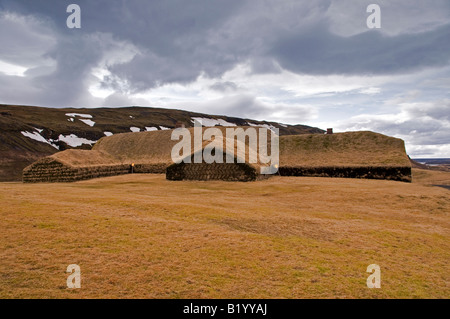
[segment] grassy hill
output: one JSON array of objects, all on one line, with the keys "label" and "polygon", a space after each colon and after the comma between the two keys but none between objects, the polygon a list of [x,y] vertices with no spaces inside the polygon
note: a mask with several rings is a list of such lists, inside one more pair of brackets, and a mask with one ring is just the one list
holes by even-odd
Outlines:
[{"label": "grassy hill", "polygon": [[42,157],[50,155],[58,151],[73,148],[90,149],[98,140],[106,135],[129,132],[133,130],[163,130],[167,128],[174,128],[177,122],[184,123],[187,128],[193,126],[192,117],[206,118],[210,121],[240,125],[259,124],[277,127],[282,135],[313,133],[323,133],[324,131],[320,129],[303,125],[287,125],[271,122],[223,116],[210,115],[180,110],[140,107],[78,109],[72,108],[51,108],[28,106],[4,105],[0,104],[0,181],[9,181],[20,180],[23,168]]},{"label": "grassy hill", "polygon": [[294,166],[299,165],[306,167],[335,166],[357,166],[390,167],[395,166],[399,167],[404,166],[408,167],[411,165],[405,150],[404,140],[368,131],[360,131],[358,132],[349,132],[326,135],[316,135],[312,134],[292,136],[284,136],[280,138],[280,165],[289,166]]}]

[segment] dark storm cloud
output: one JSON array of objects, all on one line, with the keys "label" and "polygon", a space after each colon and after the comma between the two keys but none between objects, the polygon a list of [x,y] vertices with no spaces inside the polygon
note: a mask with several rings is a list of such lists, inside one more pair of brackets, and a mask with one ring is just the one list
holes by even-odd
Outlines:
[{"label": "dark storm cloud", "polygon": [[[24,83],[30,85],[37,103],[52,106],[78,104],[91,98],[89,91],[93,69],[100,66],[110,72],[100,85],[104,88],[110,88],[120,94],[136,93],[167,83],[186,83],[194,80],[201,74],[211,77],[218,77],[240,63],[248,63],[252,72],[258,74],[279,73],[282,67],[293,72],[325,75],[330,74],[353,74],[360,75],[404,73],[427,67],[449,64],[450,50],[450,23],[426,32],[400,33],[394,36],[388,36],[373,30],[346,37],[337,35],[332,32],[337,22],[327,16],[327,11],[334,2],[326,0],[289,2],[275,1],[213,1],[205,0],[137,1],[102,0],[92,1],[81,0],[37,1],[0,0],[0,11],[16,13],[28,22],[28,30],[26,23],[11,23],[0,30],[0,37],[4,44],[0,52],[0,60],[19,65],[25,65],[50,58],[55,66],[44,70],[39,65],[27,71]],[[66,28],[66,6],[74,1],[82,7],[82,27],[79,31]],[[105,56],[116,50],[133,51],[125,61],[121,56],[126,53],[117,52],[115,59],[105,63]],[[361,19],[365,22],[366,14],[362,6]],[[231,87],[222,87],[227,93],[232,92]]]},{"label": "dark storm cloud", "polygon": [[[116,40],[124,40],[138,47],[142,53],[126,64],[110,66],[111,72],[130,81],[132,91],[143,90],[161,83],[176,82],[187,82],[193,80],[203,71],[212,76],[220,75],[237,63],[239,59],[228,52],[221,53],[219,48],[208,43],[210,35],[231,15],[239,8],[241,2],[217,1],[194,1],[188,2],[180,0],[172,1],[75,1],[80,5],[82,12],[82,30],[71,30],[66,27],[66,6],[74,1],[2,1],[0,9],[46,18],[52,21],[58,41],[57,47],[53,54],[68,55],[77,60],[81,55],[85,61],[86,66],[76,65],[82,69],[90,68],[93,62],[98,59],[96,49],[79,42],[78,35],[87,35],[93,33],[110,33]],[[101,43],[91,43],[89,45],[101,47]],[[64,76],[61,71],[58,76]]]},{"label": "dark storm cloud", "polygon": [[[194,80],[202,73],[212,77],[219,76],[239,63],[250,62],[254,73],[280,72],[279,65],[293,72],[316,74],[388,74],[413,71],[420,68],[448,64],[450,54],[450,24],[424,33],[384,36],[378,31],[371,31],[348,37],[337,36],[330,31],[329,20],[323,17],[331,1],[303,2],[292,4],[292,11],[284,2],[208,1],[186,1],[182,0],[162,1],[75,1],[82,7],[82,30],[69,30],[65,25],[67,14],[65,8],[74,1],[32,1],[2,0],[0,4],[0,9],[25,15],[32,15],[50,21],[57,43],[50,55],[57,58],[58,68],[55,74],[39,81],[48,80],[47,86],[59,91],[71,81],[80,80],[94,67],[107,47],[83,38],[95,33],[109,34],[118,41],[125,41],[137,47],[140,51],[127,63],[113,64],[108,66],[112,74],[130,83],[130,92],[138,92],[161,84],[177,82],[184,83]],[[310,20],[307,24],[297,23],[297,19]],[[114,87],[115,82],[104,83]],[[72,93],[78,89],[73,86]]]},{"label": "dark storm cloud", "polygon": [[377,31],[370,31],[349,37],[342,37],[332,34],[329,29],[322,25],[317,26],[309,30],[282,36],[280,40],[275,44],[271,51],[274,57],[280,62],[281,66],[294,72],[317,74],[392,74],[413,71],[427,67],[432,67],[449,64],[450,58],[450,23],[435,30],[417,34],[406,34],[393,37],[383,35]]},{"label": "dark storm cloud", "polygon": [[[381,74],[395,74],[448,64],[450,55],[450,25],[448,24],[434,30],[420,33],[388,36],[374,30],[348,37],[343,37],[332,33],[327,19],[318,18],[306,25],[302,24],[286,27],[282,16],[270,19],[272,5],[254,5],[254,13],[247,10],[219,10],[215,9],[210,13],[211,7],[203,8],[198,12],[193,8],[183,15],[169,16],[169,22],[160,23],[159,17],[166,17],[172,6],[149,9],[163,12],[155,18],[154,24],[138,24],[137,28],[142,31],[137,33],[133,22],[124,28],[114,28],[114,35],[125,38],[143,48],[143,52],[126,64],[114,65],[109,69],[115,74],[129,81],[136,92],[156,85],[174,82],[188,82],[194,80],[201,72],[215,78],[239,63],[249,62],[254,73],[276,73],[280,71],[279,65],[286,69],[297,73],[320,74],[360,74],[364,75]],[[127,6],[126,12],[131,16],[140,17],[145,10]],[[309,8],[308,13],[318,8],[325,12],[329,3],[325,1],[318,1],[316,7]],[[229,28],[228,20],[237,23]],[[217,18],[204,20],[204,15]],[[116,18],[120,21],[126,22],[126,18]]]}]

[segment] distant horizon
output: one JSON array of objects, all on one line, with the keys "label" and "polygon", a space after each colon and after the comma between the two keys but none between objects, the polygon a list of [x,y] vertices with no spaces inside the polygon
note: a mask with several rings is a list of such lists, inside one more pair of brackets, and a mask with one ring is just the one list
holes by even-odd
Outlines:
[{"label": "distant horizon", "polygon": [[450,156],[449,158],[411,158],[411,159],[416,161],[421,160],[450,160]]}]

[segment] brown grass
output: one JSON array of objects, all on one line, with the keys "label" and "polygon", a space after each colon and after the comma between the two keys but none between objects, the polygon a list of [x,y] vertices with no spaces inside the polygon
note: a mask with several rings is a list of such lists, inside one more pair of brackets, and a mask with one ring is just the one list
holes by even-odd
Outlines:
[{"label": "brown grass", "polygon": [[122,162],[157,163],[171,163],[171,153],[172,147],[179,141],[171,141],[171,136],[172,130],[166,130],[162,131],[158,131],[134,133],[124,133],[102,138],[94,145],[93,150],[102,151],[110,154]]},{"label": "brown grass", "polygon": [[284,136],[280,137],[280,166],[301,166],[306,167],[343,166],[347,167],[368,166],[374,167],[378,166],[385,167],[410,167],[411,165],[405,151],[404,141],[399,139],[368,131],[337,133],[329,135],[309,134],[302,135]]},{"label": "brown grass", "polygon": [[75,150],[71,149],[56,153],[50,156],[49,157],[57,160],[63,164],[70,166],[78,167],[80,166],[84,167],[91,166],[108,165],[123,164],[111,155],[105,152],[92,150]]},{"label": "brown grass", "polygon": [[[171,153],[173,146],[179,142],[178,140],[171,140],[171,135],[174,130],[166,130],[162,131],[157,131],[133,133],[128,133],[118,134],[108,137],[104,137],[94,145],[93,150],[101,151],[110,154],[122,162],[132,163],[132,162],[149,164],[158,163],[165,163],[168,165],[172,164]],[[222,142],[215,143],[218,147],[222,144],[225,150],[226,131],[226,127],[215,127],[222,131],[223,137]],[[248,158],[248,154],[238,154],[236,150],[236,143],[235,146],[235,155]],[[194,128],[186,128],[190,131],[192,139],[194,138]],[[211,143],[211,141],[203,141],[203,147]],[[242,126],[244,130],[249,127]],[[203,130],[208,129],[203,127]],[[192,143],[192,150],[194,151]]]},{"label": "brown grass", "polygon": [[450,172],[439,171],[435,170],[413,169],[413,176],[416,181],[422,184],[430,186],[431,185],[450,185]]},{"label": "brown grass", "polygon": [[[406,154],[403,140],[372,132],[361,131],[363,132],[348,132],[329,135],[317,134],[309,134],[285,136],[280,136],[280,166],[288,166],[318,167],[325,166],[401,166],[410,167],[410,163]],[[105,137],[95,144],[93,149],[108,153],[123,161],[132,161],[146,163],[171,163],[171,148],[179,141],[171,141],[171,130],[167,131],[160,131],[118,134],[110,137]],[[217,127],[225,136],[225,127]],[[193,137],[193,129],[190,127],[191,134]]]},{"label": "brown grass", "polygon": [[[450,209],[449,191],[442,188],[426,186],[429,181],[448,179],[450,175],[429,177],[429,172],[414,170],[413,184],[389,181],[328,178],[275,177],[263,182],[246,183],[232,182],[166,182],[164,175],[125,175],[68,184],[40,184],[0,183],[0,230],[0,297],[7,298],[334,298],[448,298],[450,291],[448,279],[450,250],[448,216]],[[66,289],[66,266],[74,263],[80,265],[82,273],[82,288],[77,290]],[[367,266],[373,262],[381,266],[381,289],[366,288]]]}]

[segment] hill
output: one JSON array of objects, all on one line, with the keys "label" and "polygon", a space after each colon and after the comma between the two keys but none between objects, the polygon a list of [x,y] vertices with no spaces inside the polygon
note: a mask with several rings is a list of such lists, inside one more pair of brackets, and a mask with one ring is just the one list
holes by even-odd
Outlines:
[{"label": "hill", "polygon": [[409,159],[405,151],[404,141],[400,139],[368,131],[360,131],[356,132],[349,132],[326,135],[314,135],[314,134],[290,136],[283,136],[280,140],[280,157],[282,161],[281,165],[288,166],[296,166],[300,162],[302,166],[309,167],[332,166],[336,167],[343,166],[357,167],[361,166],[384,167],[410,167]]},{"label": "hill", "polygon": [[322,129],[301,125],[287,125],[274,122],[260,121],[224,116],[211,115],[180,110],[144,107],[102,108],[50,108],[30,106],[4,105],[0,103],[0,181],[11,181],[20,180],[23,168],[41,158],[62,150],[75,148],[82,149],[90,149],[102,137],[125,132],[162,130],[174,128],[177,122],[183,123],[187,127],[192,127],[194,118],[201,118],[210,125],[219,125],[223,126],[236,125],[261,125],[279,128],[281,135],[289,135],[311,133],[324,133]]},{"label": "hill", "polygon": [[349,132],[326,135],[316,135],[312,134],[280,137],[280,175],[289,176],[347,177],[354,178],[387,179],[409,182],[411,181],[411,165],[405,150],[404,140],[369,131],[360,131],[358,132]]}]

